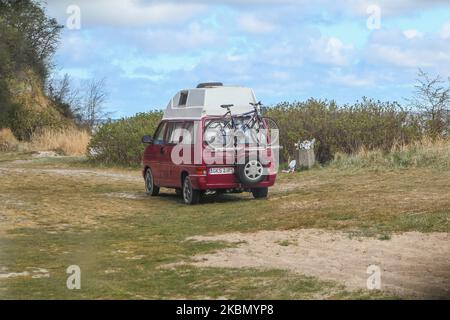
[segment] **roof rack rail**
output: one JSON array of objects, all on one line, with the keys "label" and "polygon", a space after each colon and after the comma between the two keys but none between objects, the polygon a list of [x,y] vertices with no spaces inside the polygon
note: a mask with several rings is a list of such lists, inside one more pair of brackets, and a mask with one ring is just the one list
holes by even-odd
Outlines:
[{"label": "roof rack rail", "polygon": [[205,88],[216,87],[223,86],[223,83],[219,82],[210,82],[208,83],[201,83],[197,85],[197,88]]}]

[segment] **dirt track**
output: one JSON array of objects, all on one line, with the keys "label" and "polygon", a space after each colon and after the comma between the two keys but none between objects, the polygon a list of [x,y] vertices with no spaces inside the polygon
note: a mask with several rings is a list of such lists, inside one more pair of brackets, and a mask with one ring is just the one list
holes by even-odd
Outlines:
[{"label": "dirt track", "polygon": [[450,235],[446,233],[434,233],[424,234],[416,232],[409,232],[394,236],[389,240],[380,240],[369,238],[352,239],[346,233],[307,229],[301,230],[275,231],[265,231],[249,234],[234,233],[215,236],[200,236],[187,239],[198,241],[222,241],[239,243],[238,247],[224,249],[212,254],[202,255],[194,257],[194,265],[199,266],[238,268],[248,267],[285,269],[321,279],[332,280],[345,285],[348,289],[365,289],[367,280],[370,275],[366,273],[369,265],[377,265],[381,271],[381,289],[402,296],[417,298],[450,298]]}]

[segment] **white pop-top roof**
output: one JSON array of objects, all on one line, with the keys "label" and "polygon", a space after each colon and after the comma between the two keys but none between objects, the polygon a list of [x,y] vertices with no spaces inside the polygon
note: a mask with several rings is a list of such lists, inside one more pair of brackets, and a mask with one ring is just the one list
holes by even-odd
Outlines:
[{"label": "white pop-top roof", "polygon": [[220,116],[226,114],[226,109],[221,108],[221,105],[233,104],[231,110],[233,114],[240,114],[254,110],[250,103],[256,103],[256,98],[252,89],[244,87],[234,86],[214,86],[211,87],[183,90],[177,93],[170,101],[165,111],[163,119],[199,119],[206,116]]}]

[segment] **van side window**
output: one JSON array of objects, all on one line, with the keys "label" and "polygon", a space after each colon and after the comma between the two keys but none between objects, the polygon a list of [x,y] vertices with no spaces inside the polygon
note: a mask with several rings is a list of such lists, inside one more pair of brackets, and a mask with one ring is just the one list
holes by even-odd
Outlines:
[{"label": "van side window", "polygon": [[167,135],[169,144],[178,144],[180,140],[180,136],[184,135],[183,134],[183,123],[181,122],[170,122],[168,125]]},{"label": "van side window", "polygon": [[165,122],[160,124],[155,134],[154,139],[154,144],[164,144],[164,135],[167,123]]},{"label": "van side window", "polygon": [[168,136],[167,143],[170,144],[179,144],[181,139],[181,144],[188,145],[193,144],[194,138],[194,126],[193,122],[169,122],[167,130],[167,138]]},{"label": "van side window", "polygon": [[180,93],[180,97],[178,105],[181,106],[185,106],[187,102],[188,96],[188,91],[184,91]]},{"label": "van side window", "polygon": [[184,134],[182,144],[189,145],[195,144],[194,143],[194,123],[192,122],[186,122],[184,126]]}]

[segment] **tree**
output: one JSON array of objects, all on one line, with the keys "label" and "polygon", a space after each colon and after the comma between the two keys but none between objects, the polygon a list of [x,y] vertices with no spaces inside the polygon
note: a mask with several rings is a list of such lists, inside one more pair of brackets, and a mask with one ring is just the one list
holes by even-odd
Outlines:
[{"label": "tree", "polygon": [[105,88],[105,79],[93,79],[86,83],[80,88],[74,86],[69,75],[65,74],[62,79],[54,78],[49,79],[47,87],[47,94],[52,101],[55,107],[66,117],[76,120],[79,124],[88,127],[92,132],[100,123],[100,122],[110,116],[110,112],[106,112],[104,105],[107,99],[108,94]]},{"label": "tree", "polygon": [[57,23],[56,19],[47,17],[42,2],[31,0],[0,0],[0,20],[3,31],[2,38],[4,37],[8,43],[5,43],[16,63],[16,68],[24,64],[31,65],[36,72],[41,76],[43,80],[48,76],[49,69],[51,68],[51,59],[56,50],[59,40],[60,32],[63,27]]},{"label": "tree", "polygon": [[92,131],[100,124],[101,120],[106,118],[110,116],[110,113],[105,111],[104,104],[107,98],[107,93],[105,89],[105,79],[97,80],[94,79],[89,82],[86,87],[86,94],[83,101],[82,109],[83,121],[90,129]]},{"label": "tree", "polygon": [[46,16],[43,1],[25,0],[0,0],[0,126],[13,126],[8,114],[15,113],[15,108],[20,107],[15,100],[17,96],[11,89],[11,80],[22,83],[28,80],[30,74],[37,76],[36,87],[40,90],[48,76],[52,65],[51,61],[59,40],[60,32],[63,27],[57,23],[55,19],[50,18]]},{"label": "tree", "polygon": [[68,74],[64,74],[63,78],[59,79],[54,77],[48,80],[47,89],[47,95],[52,101],[56,108],[66,117],[73,119],[77,119],[81,122],[81,106],[80,91],[72,84],[72,80]]},{"label": "tree", "polygon": [[420,111],[424,127],[426,131],[430,136],[435,137],[446,135],[449,133],[450,121],[449,122],[450,110],[450,78],[448,86],[446,83],[439,75],[431,77],[419,68],[417,83],[415,86],[415,96],[410,101],[413,107]]}]

